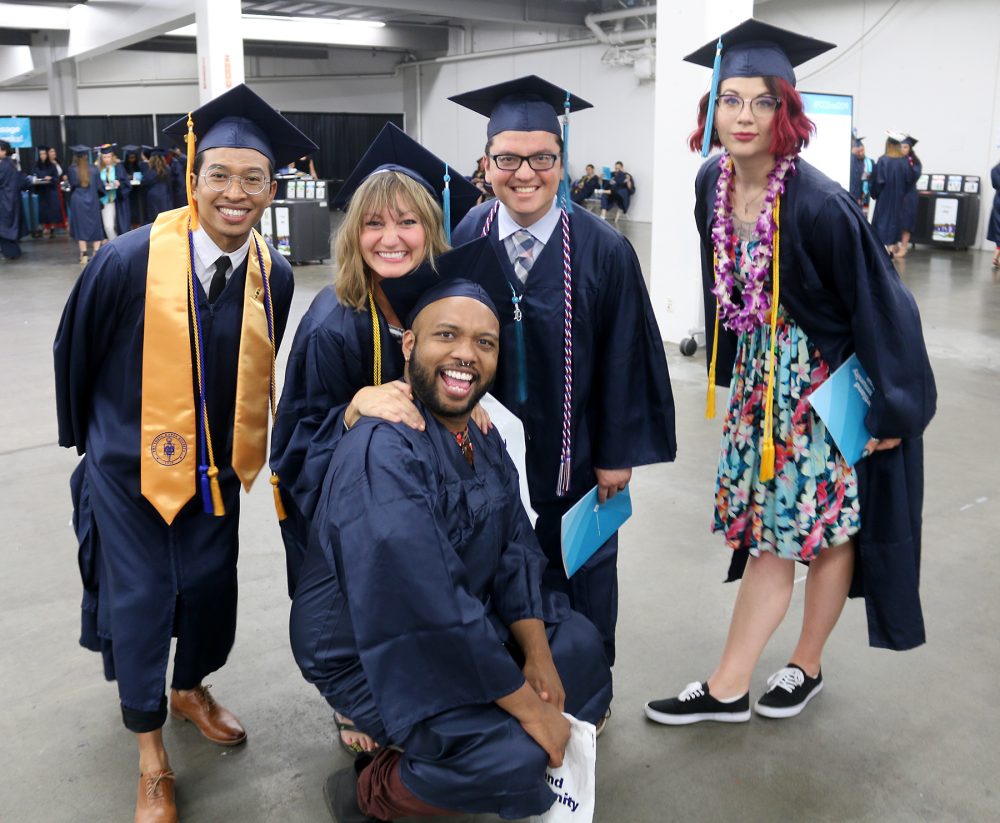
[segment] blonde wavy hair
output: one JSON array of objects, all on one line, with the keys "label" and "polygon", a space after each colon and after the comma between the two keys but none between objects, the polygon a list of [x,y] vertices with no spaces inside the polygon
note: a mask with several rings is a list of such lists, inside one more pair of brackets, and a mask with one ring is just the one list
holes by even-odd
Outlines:
[{"label": "blonde wavy hair", "polygon": [[368,292],[372,285],[372,272],[363,259],[360,242],[364,222],[373,214],[380,214],[388,208],[398,219],[401,205],[412,210],[425,230],[425,242],[420,262],[430,260],[448,249],[444,233],[441,207],[425,188],[407,175],[394,171],[375,173],[365,180],[353,195],[336,238],[335,253],[337,268],[334,284],[337,297],[341,304],[361,310],[368,308]]}]

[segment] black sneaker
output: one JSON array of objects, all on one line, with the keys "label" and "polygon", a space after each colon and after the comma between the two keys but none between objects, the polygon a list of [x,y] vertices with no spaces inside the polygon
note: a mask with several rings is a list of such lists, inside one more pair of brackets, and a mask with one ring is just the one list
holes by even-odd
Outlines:
[{"label": "black sneaker", "polygon": [[771,718],[787,718],[799,714],[813,697],[823,689],[822,672],[820,671],[816,678],[810,678],[798,665],[791,664],[773,674],[767,681],[768,690],[756,703],[754,707],[757,714]]},{"label": "black sneaker", "polygon": [[734,723],[746,722],[750,719],[749,692],[736,700],[725,704],[710,695],[707,683],[694,682],[688,685],[678,697],[652,701],[646,704],[645,713],[648,718],[658,723],[670,725],[684,725],[709,720]]}]

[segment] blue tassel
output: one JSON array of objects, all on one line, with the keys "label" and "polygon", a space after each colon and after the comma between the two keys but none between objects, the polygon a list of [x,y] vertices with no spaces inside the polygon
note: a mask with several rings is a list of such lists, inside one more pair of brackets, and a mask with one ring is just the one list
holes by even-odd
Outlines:
[{"label": "blue tassel", "polygon": [[451,224],[450,177],[448,165],[445,163],[444,188],[442,198],[444,231],[448,245],[451,246]]},{"label": "blue tassel", "polygon": [[518,405],[523,405],[527,400],[526,361],[526,348],[522,318],[522,313],[519,305],[522,298],[518,295],[511,285],[512,295],[511,301],[514,307],[515,353],[516,358],[517,380],[516,397]]},{"label": "blue tassel", "polygon": [[564,174],[559,189],[559,194],[562,206],[569,214],[573,214],[573,204],[570,194],[570,181],[568,160],[569,154],[568,148],[569,134],[569,117],[571,105],[571,95],[568,89],[565,93],[564,109],[563,132],[563,156]]},{"label": "blue tassel", "polygon": [[718,93],[718,86],[720,81],[722,48],[723,48],[722,38],[720,37],[717,43],[715,56],[713,64],[713,72],[707,109],[702,150],[701,155],[706,158],[710,152],[715,110],[715,100]]},{"label": "blue tassel", "polygon": [[211,492],[209,479],[207,473],[209,467],[206,465],[199,465],[201,493],[203,504],[203,508],[206,514],[214,515],[214,507]]}]

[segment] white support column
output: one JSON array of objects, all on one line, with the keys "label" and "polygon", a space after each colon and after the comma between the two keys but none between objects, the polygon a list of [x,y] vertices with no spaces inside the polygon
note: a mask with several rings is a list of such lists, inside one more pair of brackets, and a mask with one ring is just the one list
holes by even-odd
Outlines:
[{"label": "white support column", "polygon": [[200,103],[203,104],[245,81],[245,77],[240,0],[196,0],[195,7],[197,34],[196,38],[199,73],[199,87]]},{"label": "white support column", "polygon": [[711,71],[683,62],[682,57],[753,14],[753,0],[707,0],[699,4],[660,2],[657,16],[657,60],[654,126],[654,171],[650,292],[660,331],[665,340],[676,342],[688,336],[691,330],[704,328],[702,303],[699,238],[693,216],[695,176],[703,158],[687,149],[687,139],[696,126],[696,105],[710,85]]}]

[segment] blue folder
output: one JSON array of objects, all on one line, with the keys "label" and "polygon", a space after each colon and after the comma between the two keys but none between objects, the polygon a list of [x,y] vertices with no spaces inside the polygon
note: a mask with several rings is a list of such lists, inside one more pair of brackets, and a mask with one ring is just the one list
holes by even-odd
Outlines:
[{"label": "blue folder", "polygon": [[567,577],[571,577],[620,527],[632,514],[631,500],[628,486],[602,505],[598,504],[598,488],[596,486],[563,515],[561,523],[561,543],[564,568]]},{"label": "blue folder", "polygon": [[823,421],[848,465],[853,466],[861,457],[865,446],[872,437],[865,424],[865,418],[868,413],[874,388],[856,355],[852,355],[819,387],[809,396],[809,401],[818,415]]}]

